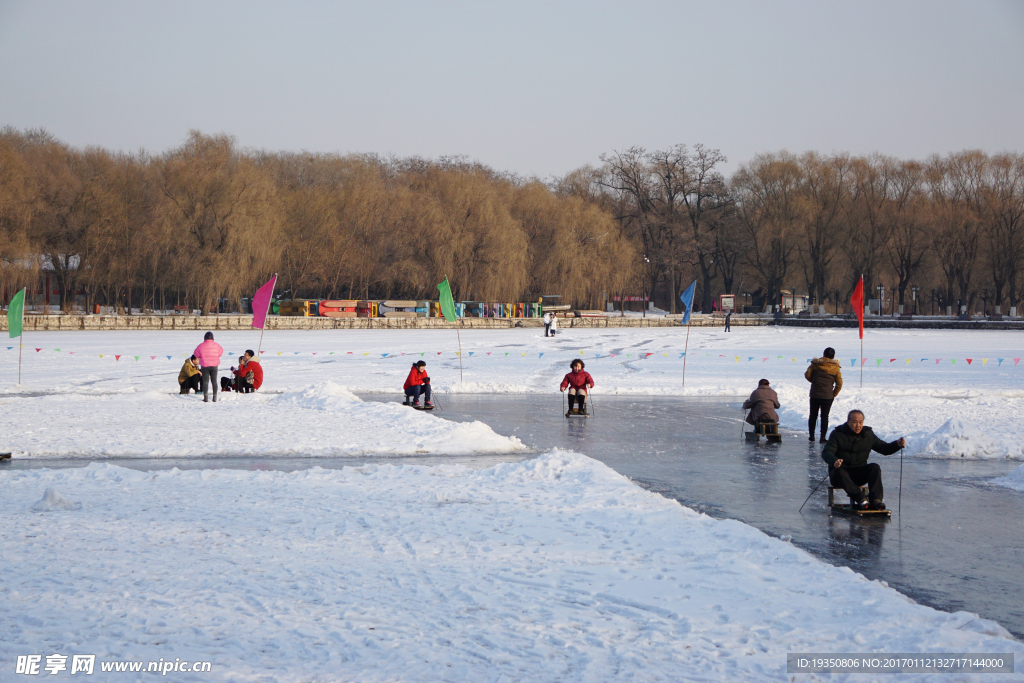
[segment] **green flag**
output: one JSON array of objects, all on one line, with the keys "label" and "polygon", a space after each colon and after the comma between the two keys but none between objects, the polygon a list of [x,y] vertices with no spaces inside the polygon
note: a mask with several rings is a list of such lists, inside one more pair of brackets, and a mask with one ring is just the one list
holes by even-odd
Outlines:
[{"label": "green flag", "polygon": [[25,287],[12,298],[8,308],[7,317],[10,338],[18,337],[22,336]]},{"label": "green flag", "polygon": [[440,293],[439,301],[441,311],[444,317],[450,322],[456,321],[457,317],[455,305],[448,280],[446,279],[436,287]]}]

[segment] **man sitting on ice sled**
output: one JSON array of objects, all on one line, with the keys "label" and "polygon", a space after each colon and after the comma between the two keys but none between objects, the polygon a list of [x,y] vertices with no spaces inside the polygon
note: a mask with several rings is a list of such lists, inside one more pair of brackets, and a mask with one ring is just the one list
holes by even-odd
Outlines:
[{"label": "man sitting on ice sled", "polygon": [[[594,387],[594,382],[591,376],[584,369],[584,364],[582,360],[577,358],[571,362],[571,372],[565,375],[560,386],[560,391],[565,391],[568,387],[569,401],[569,414],[587,415],[586,404],[587,390]],[[579,409],[573,407],[574,401],[578,401]]]},{"label": "man sitting on ice sled", "polygon": [[743,404],[742,409],[750,409],[745,421],[749,424],[756,426],[761,422],[778,423],[778,415],[774,410],[781,407],[777,394],[770,386],[769,379],[760,379],[757,388]]},{"label": "man sitting on ice sled", "polygon": [[412,407],[416,408],[420,408],[419,397],[421,393],[425,396],[425,408],[432,408],[431,395],[430,379],[425,368],[426,364],[422,359],[413,365],[403,387],[406,397],[406,402],[408,405],[410,397]]},{"label": "man sitting on ice sled", "polygon": [[[852,509],[885,510],[880,466],[873,463],[869,464],[868,459],[872,450],[887,456],[906,446],[904,437],[888,443],[877,437],[870,427],[864,426],[864,414],[859,409],[848,412],[847,422],[833,430],[820,456],[829,466],[829,476],[832,487],[844,489],[850,498]],[[859,487],[866,484],[869,488],[870,507]]]}]

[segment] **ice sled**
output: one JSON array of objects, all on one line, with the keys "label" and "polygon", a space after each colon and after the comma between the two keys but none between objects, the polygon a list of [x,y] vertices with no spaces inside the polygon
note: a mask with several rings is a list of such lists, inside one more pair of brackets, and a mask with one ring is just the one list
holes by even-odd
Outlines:
[{"label": "ice sled", "polygon": [[[828,504],[831,510],[838,513],[851,516],[864,517],[887,518],[891,518],[891,510],[887,509],[883,510],[873,510],[869,509],[861,510],[854,510],[851,503],[841,504],[835,502],[834,495],[835,487],[828,487]],[[861,490],[864,494],[866,499],[869,491],[868,487],[861,487]]]},{"label": "ice sled", "polygon": [[778,422],[772,421],[763,421],[754,425],[753,431],[745,432],[747,442],[755,443],[759,442],[760,437],[764,436],[769,443],[781,443],[782,438],[778,431]]}]

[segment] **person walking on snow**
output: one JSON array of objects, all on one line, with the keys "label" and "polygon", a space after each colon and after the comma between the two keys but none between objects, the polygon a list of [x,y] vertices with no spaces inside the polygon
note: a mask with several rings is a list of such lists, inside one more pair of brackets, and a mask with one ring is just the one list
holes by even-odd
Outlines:
[{"label": "person walking on snow", "polygon": [[[587,415],[586,404],[588,388],[594,388],[594,382],[590,374],[584,370],[585,364],[581,359],[577,358],[570,363],[571,372],[565,375],[560,386],[560,391],[565,392],[568,387],[569,413]],[[578,409],[573,407],[574,402],[578,402]]]},{"label": "person walking on snow", "polygon": [[425,368],[426,364],[422,359],[413,364],[409,374],[403,386],[407,399],[412,398],[412,407],[416,408],[420,407],[419,398],[422,392],[425,399],[424,407],[432,409],[430,379]]},{"label": "person walking on snow", "polygon": [[759,422],[778,422],[778,415],[774,410],[781,407],[777,394],[771,387],[768,379],[761,379],[756,390],[752,392],[749,398],[743,403],[742,408],[750,410],[745,420],[749,424],[756,426]]},{"label": "person walking on snow", "polygon": [[[833,487],[844,489],[848,495],[853,509],[885,510],[880,465],[867,462],[872,450],[886,456],[893,454],[905,446],[904,437],[892,442],[886,442],[875,435],[870,427],[864,426],[864,413],[858,409],[848,412],[847,422],[833,430],[820,456],[829,466],[829,479]],[[859,487],[866,484],[869,488],[870,506]]]},{"label": "person walking on snow", "polygon": [[545,312],[543,316],[543,320],[545,331],[545,337],[549,337],[550,333],[552,314],[551,312]]},{"label": "person walking on snow", "polygon": [[725,321],[724,332],[731,332],[731,320],[732,310],[728,310],[725,316]]},{"label": "person walking on snow", "polygon": [[819,410],[821,415],[820,443],[825,443],[828,425],[829,413],[835,398],[841,390],[843,383],[841,373],[840,363],[835,360],[835,350],[829,346],[823,353],[823,357],[813,359],[804,376],[807,381],[811,383],[810,394],[810,412],[808,421],[809,441],[814,441],[817,417]]},{"label": "person walking on snow", "polygon": [[216,403],[219,389],[217,377],[220,359],[224,351],[222,347],[214,341],[214,336],[212,332],[207,332],[204,337],[204,341],[196,348],[193,355],[197,358],[201,367],[201,383],[204,396],[204,402],[209,402],[209,390],[211,383],[213,387],[213,401]]},{"label": "person walking on snow", "polygon": [[553,312],[552,311],[550,321],[550,333],[553,338],[556,334],[558,327],[558,320],[557,313]]}]

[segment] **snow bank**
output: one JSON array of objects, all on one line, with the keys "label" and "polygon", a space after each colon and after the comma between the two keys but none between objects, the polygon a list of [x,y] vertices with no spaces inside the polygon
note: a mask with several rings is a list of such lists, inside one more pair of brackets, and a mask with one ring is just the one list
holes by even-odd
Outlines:
[{"label": "snow bank", "polygon": [[975,426],[966,424],[958,418],[950,418],[938,429],[930,435],[921,447],[912,453],[924,457],[930,457],[993,458],[1006,458],[1006,449],[1004,445],[991,438],[981,429]]},{"label": "snow bank", "polygon": [[33,397],[1,397],[0,431],[7,436],[6,444],[17,457],[195,457],[241,455],[268,456],[340,456],[495,453],[524,450],[519,439],[500,436],[482,422],[456,423],[394,403],[364,402],[344,387],[328,380],[283,393],[221,394],[217,403],[203,403],[201,396],[162,393],[149,389],[106,393],[69,391]]},{"label": "snow bank", "polygon": [[[998,625],[969,613],[940,613],[845,568],[834,567],[739,522],[714,520],[640,488],[595,460],[557,450],[530,461],[475,470],[460,466],[379,466],[294,472],[222,470],[141,472],[105,464],[73,469],[0,471],[0,547],[4,548],[4,581],[0,586],[0,660],[8,667],[21,654],[97,654],[98,661],[178,659],[212,661],[211,674],[175,674],[176,681],[245,680],[473,681],[480,680],[582,681],[785,680],[786,652],[1012,652],[1024,658],[1024,647]],[[84,504],[74,515],[41,514],[28,509],[46,489],[61,490]],[[907,674],[899,680],[932,681],[935,676]],[[828,680],[853,681],[860,677],[835,675]]]},{"label": "snow bank", "polygon": [[1022,492],[1024,492],[1024,465],[1023,465],[1008,475],[1004,477],[997,478],[991,481],[996,484],[1003,486]]},{"label": "snow bank", "polygon": [[38,512],[42,512],[60,510],[80,510],[83,505],[79,502],[70,501],[62,497],[54,488],[47,488],[44,492],[43,497],[38,501],[31,505],[30,510]]}]

